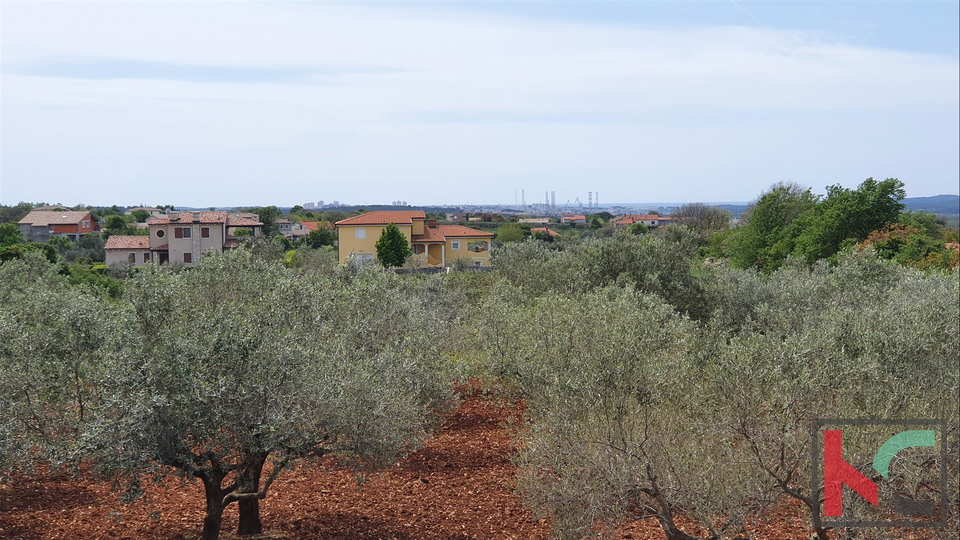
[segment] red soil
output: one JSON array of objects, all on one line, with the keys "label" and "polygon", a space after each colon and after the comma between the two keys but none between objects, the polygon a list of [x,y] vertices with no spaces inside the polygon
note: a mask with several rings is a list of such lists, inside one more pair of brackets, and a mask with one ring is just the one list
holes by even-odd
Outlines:
[{"label": "red soil", "polygon": [[[481,395],[467,394],[462,405],[450,414],[436,437],[388,470],[368,474],[360,484],[352,471],[329,460],[303,465],[279,477],[260,507],[266,538],[289,539],[544,539],[551,530],[548,521],[534,518],[511,489],[515,471],[508,458],[513,446],[503,423],[521,413],[518,406],[500,407],[486,402]],[[21,477],[0,485],[0,539],[144,539],[181,540],[199,537],[203,515],[202,488],[198,482],[186,483],[170,478],[162,484],[145,483],[146,497],[132,504],[122,505],[108,482],[41,474]],[[810,535],[799,508],[783,506],[772,524],[755,527],[757,539],[804,539]],[[665,537],[654,519],[650,518],[620,524],[615,535],[622,539],[661,539]],[[226,511],[222,538],[232,538],[237,525],[237,507],[234,503]]]}]

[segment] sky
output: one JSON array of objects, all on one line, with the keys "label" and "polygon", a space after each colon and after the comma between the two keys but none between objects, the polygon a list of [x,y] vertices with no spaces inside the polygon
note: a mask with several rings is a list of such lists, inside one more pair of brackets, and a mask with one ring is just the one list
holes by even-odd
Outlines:
[{"label": "sky", "polygon": [[370,2],[125,1],[57,2],[1,0],[0,5],[0,203],[35,202],[100,205],[281,206],[335,200],[347,204],[512,204],[522,188],[527,203],[543,201],[545,191],[555,191],[558,205],[597,193],[601,204],[637,202],[727,202],[752,200],[776,182],[796,182],[821,193],[833,183],[853,188],[868,177],[901,179],[910,197],[960,193],[960,2],[955,0],[865,1],[565,1],[539,0],[462,2],[450,0]]}]

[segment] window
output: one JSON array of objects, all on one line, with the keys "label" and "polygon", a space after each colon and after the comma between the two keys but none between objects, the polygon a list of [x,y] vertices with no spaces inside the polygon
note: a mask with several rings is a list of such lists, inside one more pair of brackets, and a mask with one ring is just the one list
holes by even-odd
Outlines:
[{"label": "window", "polygon": [[163,238],[165,235],[165,231],[162,229],[158,229],[156,233],[157,238]]},{"label": "window", "polygon": [[202,227],[201,230],[201,238],[209,238],[210,236],[210,228],[208,227]]},{"label": "window", "polygon": [[150,261],[150,254],[151,253],[147,252],[143,254],[143,262],[146,263]]},{"label": "window", "polygon": [[183,233],[183,238],[191,238],[192,234],[192,230],[189,228],[184,228],[182,229]]},{"label": "window", "polygon": [[365,239],[365,228],[357,228],[356,231],[356,238],[359,239]]},{"label": "window", "polygon": [[183,262],[188,264],[192,263],[192,253],[183,253]]},{"label": "window", "polygon": [[82,220],[82,228],[89,228],[90,226],[90,221],[88,220]]},{"label": "window", "polygon": [[425,246],[421,244],[414,244],[413,247],[413,253],[416,254],[423,254],[425,250]]},{"label": "window", "polygon": [[479,260],[475,260],[474,262],[474,266],[478,267],[482,266],[482,261]]},{"label": "window", "polygon": [[135,253],[129,253],[128,256],[128,262],[133,263],[135,263],[136,256]]},{"label": "window", "polygon": [[175,238],[180,239],[178,238],[183,238],[183,229],[181,228],[176,228],[174,229],[175,233]]},{"label": "window", "polygon": [[460,241],[458,240],[452,240],[451,245],[451,249],[454,250],[459,250],[460,248]]}]

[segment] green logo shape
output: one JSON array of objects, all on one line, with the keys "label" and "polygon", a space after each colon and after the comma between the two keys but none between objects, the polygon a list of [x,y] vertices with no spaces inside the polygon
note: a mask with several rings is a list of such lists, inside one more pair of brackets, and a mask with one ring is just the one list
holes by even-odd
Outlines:
[{"label": "green logo shape", "polygon": [[889,478],[889,467],[892,460],[901,450],[912,447],[921,447],[919,446],[931,447],[935,446],[935,430],[908,430],[896,434],[889,438],[879,449],[875,455],[873,463],[873,468],[885,478]]}]

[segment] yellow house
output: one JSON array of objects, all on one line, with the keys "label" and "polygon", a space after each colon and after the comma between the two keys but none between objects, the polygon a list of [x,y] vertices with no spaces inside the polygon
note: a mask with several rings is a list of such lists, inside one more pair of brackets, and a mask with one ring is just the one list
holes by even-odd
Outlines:
[{"label": "yellow house", "polygon": [[339,241],[339,258],[341,263],[351,260],[376,260],[376,244],[386,226],[391,223],[395,224],[408,240],[413,255],[408,265],[430,267],[449,267],[456,259],[466,259],[469,264],[475,266],[489,266],[490,243],[495,234],[456,225],[437,225],[435,220],[428,220],[423,211],[374,211],[336,222]]}]

